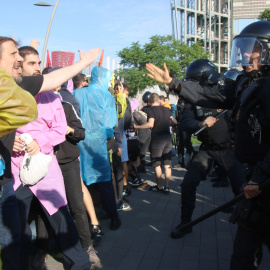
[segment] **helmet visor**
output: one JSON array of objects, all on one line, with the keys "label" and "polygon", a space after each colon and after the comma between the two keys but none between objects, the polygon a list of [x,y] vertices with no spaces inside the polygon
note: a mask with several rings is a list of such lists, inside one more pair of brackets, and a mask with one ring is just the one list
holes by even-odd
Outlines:
[{"label": "helmet visor", "polygon": [[263,50],[263,46],[262,43],[255,38],[251,37],[239,37],[241,36],[234,38],[232,46],[230,65],[231,69],[233,67],[238,68],[236,67],[256,66],[261,64],[262,54]]}]

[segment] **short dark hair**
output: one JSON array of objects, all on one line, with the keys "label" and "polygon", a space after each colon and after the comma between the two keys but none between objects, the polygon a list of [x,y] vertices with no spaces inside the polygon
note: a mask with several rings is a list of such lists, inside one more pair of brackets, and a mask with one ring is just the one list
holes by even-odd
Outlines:
[{"label": "short dark hair", "polygon": [[[130,88],[126,85],[128,84],[122,83],[124,90],[128,91],[129,92],[130,92]],[[122,82],[118,81],[115,83],[114,90],[117,90],[118,89],[118,85],[119,87],[121,83]]]},{"label": "short dark hair", "polygon": [[19,52],[20,56],[24,58],[25,60],[25,56],[28,55],[32,54],[37,55],[39,55],[38,51],[34,48],[30,46],[23,46],[19,48]]},{"label": "short dark hair", "polygon": [[17,46],[18,46],[18,43],[12,38],[4,36],[0,36],[0,59],[2,56],[2,48],[1,47],[4,42],[11,41]]},{"label": "short dark hair", "polygon": [[85,79],[86,75],[81,73],[78,74],[72,78],[75,90],[77,88],[78,88],[82,81],[83,82]]},{"label": "short dark hair", "polygon": [[158,101],[160,97],[159,96],[158,94],[154,93],[151,94],[149,99],[151,104],[152,104]]},{"label": "short dark hair", "polygon": [[160,100],[165,101],[165,97],[162,95],[160,95],[159,98]]}]

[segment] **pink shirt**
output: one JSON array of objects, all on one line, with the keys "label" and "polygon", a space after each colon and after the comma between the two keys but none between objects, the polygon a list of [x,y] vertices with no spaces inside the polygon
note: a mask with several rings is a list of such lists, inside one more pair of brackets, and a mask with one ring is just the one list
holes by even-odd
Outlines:
[{"label": "pink shirt", "polygon": [[[29,187],[33,193],[47,210],[50,215],[53,215],[62,206],[66,205],[67,201],[62,173],[55,156],[53,153],[53,147],[65,141],[65,136],[67,125],[64,111],[60,100],[58,96],[52,92],[45,92],[34,96],[37,102],[38,114],[38,118],[34,121],[29,123],[23,127],[17,129],[16,135],[19,136],[23,133],[27,133],[31,135],[33,139],[35,139],[39,145],[41,153],[52,155],[52,160],[48,172],[45,177],[40,180],[37,184]],[[13,152],[11,162],[12,160],[12,169],[14,190],[16,190],[22,183],[19,176],[19,172],[25,152]]]}]

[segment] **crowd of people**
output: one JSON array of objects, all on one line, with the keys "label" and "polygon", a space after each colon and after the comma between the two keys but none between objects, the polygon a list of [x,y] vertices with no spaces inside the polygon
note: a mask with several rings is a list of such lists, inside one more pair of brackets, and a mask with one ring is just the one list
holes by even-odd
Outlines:
[{"label": "crowd of people", "polygon": [[[0,88],[3,99],[1,103],[0,172],[0,237],[2,269],[40,269],[48,252],[60,252],[71,269],[90,269],[92,264],[101,264],[94,248],[104,236],[96,212],[92,197],[99,195],[103,208],[103,217],[110,218],[110,230],[117,230],[122,226],[118,211],[131,209],[127,198],[131,193],[131,187],[147,186],[147,180],[140,175],[147,171],[146,152],[150,151],[150,163],[154,170],[156,185],[150,186],[149,191],[170,194],[170,182],[172,174],[171,161],[173,153],[173,139],[176,133],[178,166],[187,170],[181,185],[181,222],[171,233],[172,239],[182,238],[193,229],[186,226],[191,220],[195,206],[197,185],[215,168],[221,183],[213,185],[219,188],[230,184],[234,196],[238,196],[243,189],[245,196],[235,207],[229,207],[223,210],[231,214],[231,222],[239,224],[234,244],[230,270],[257,269],[262,257],[261,247],[263,242],[270,248],[269,228],[270,223],[269,192],[269,113],[267,84],[269,80],[270,52],[270,22],[255,22],[244,29],[234,40],[232,47],[231,66],[239,68],[222,74],[218,73],[213,63],[206,59],[195,60],[187,67],[184,81],[171,77],[166,65],[161,69],[150,63],[146,64],[149,77],[166,85],[178,95],[178,104],[170,104],[170,98],[146,91],[141,98],[129,98],[130,89],[127,84],[114,80],[113,74],[105,68],[98,66],[92,69],[90,82],[81,71],[87,66],[94,62],[100,52],[98,48],[85,53],[80,51],[80,61],[71,66],[63,68],[57,67],[41,70],[38,52],[31,46],[19,47],[14,39],[0,36]],[[194,151],[190,138],[195,132],[201,143],[198,151]],[[44,174],[39,177],[31,174],[35,162],[39,162],[40,170],[44,168]],[[29,171],[29,182],[25,183],[22,176],[22,169]],[[187,153],[190,161],[184,161]],[[25,140],[26,134],[31,140]],[[162,180],[164,170],[164,185]]]}]

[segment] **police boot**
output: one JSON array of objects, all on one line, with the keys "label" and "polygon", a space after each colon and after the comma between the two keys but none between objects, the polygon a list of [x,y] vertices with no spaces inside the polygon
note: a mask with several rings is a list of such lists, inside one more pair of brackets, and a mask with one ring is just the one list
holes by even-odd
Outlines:
[{"label": "police boot", "polygon": [[185,168],[185,164],[183,155],[179,155],[178,160],[178,164],[175,165],[174,168]]}]

